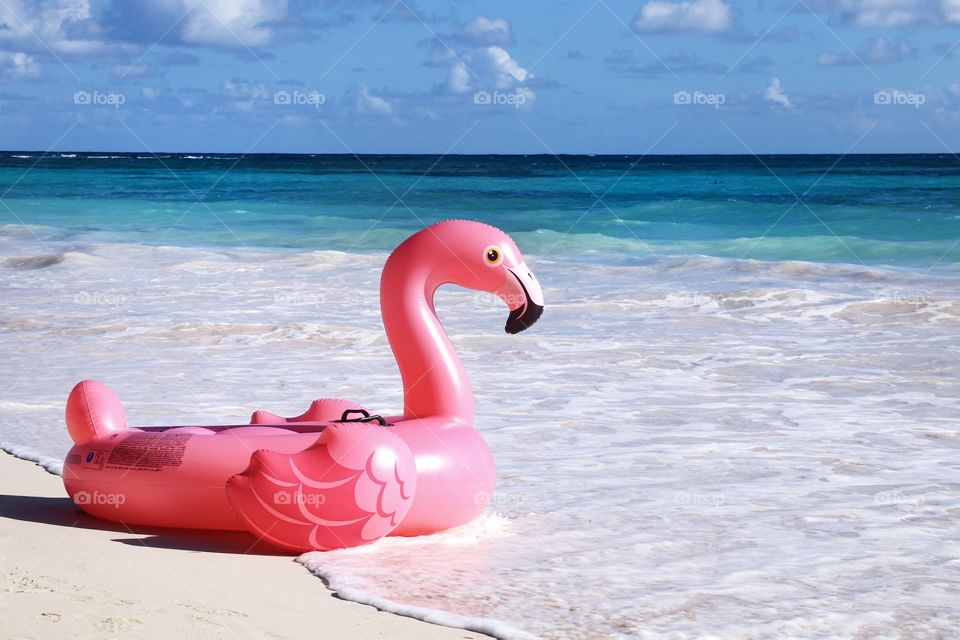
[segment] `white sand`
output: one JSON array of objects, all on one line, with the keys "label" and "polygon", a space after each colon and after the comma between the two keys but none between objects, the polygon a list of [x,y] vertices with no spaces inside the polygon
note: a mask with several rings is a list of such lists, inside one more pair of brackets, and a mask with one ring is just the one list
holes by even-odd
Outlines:
[{"label": "white sand", "polygon": [[445,639],[486,637],[474,633],[438,626],[382,612],[370,607],[340,600],[292,557],[280,555],[254,544],[254,537],[244,534],[190,532],[158,529],[131,529],[93,519],[77,510],[65,495],[60,479],[32,464],[0,452],[0,637],[7,639],[86,638],[410,638]]}]

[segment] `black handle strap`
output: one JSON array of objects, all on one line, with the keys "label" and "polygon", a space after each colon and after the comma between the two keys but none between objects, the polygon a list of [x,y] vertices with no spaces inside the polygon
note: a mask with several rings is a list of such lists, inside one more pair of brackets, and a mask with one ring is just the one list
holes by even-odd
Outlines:
[{"label": "black handle strap", "polygon": [[[377,421],[380,426],[388,426],[386,421],[381,415],[370,415],[365,409],[347,409],[342,414],[340,419],[334,422],[354,422],[365,423]],[[361,417],[355,418],[349,418],[349,414],[361,414]]]}]

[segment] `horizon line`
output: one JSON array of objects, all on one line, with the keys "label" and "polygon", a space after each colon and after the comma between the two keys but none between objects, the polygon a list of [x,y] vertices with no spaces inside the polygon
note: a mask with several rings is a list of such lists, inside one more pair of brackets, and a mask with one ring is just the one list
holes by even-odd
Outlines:
[{"label": "horizon line", "polygon": [[572,156],[593,157],[758,157],[783,156],[835,156],[846,157],[875,156],[952,156],[957,158],[959,152],[947,150],[936,152],[866,152],[852,153],[830,152],[789,152],[733,153],[714,152],[706,153],[597,153],[585,152],[539,153],[496,152],[478,153],[376,152],[255,152],[209,151],[129,151],[107,150],[52,150],[9,149],[0,150],[0,154],[28,153],[43,156],[54,156],[58,154],[112,154],[158,156],[162,154],[169,154],[181,156],[194,155],[232,155],[240,157],[257,156],[342,156],[347,157],[380,156],[464,157],[490,156],[495,157],[568,157]]}]

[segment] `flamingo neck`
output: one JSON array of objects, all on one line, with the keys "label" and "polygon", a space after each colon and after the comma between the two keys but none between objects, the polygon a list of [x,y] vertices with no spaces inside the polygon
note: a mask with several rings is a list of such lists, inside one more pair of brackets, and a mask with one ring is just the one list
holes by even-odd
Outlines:
[{"label": "flamingo neck", "polygon": [[436,416],[446,416],[469,425],[473,425],[474,409],[472,389],[467,375],[457,354],[435,312],[434,297],[437,288],[446,282],[437,273],[429,254],[397,250],[387,261],[381,277],[381,312],[387,336],[399,367],[404,389],[404,419],[415,419]]}]

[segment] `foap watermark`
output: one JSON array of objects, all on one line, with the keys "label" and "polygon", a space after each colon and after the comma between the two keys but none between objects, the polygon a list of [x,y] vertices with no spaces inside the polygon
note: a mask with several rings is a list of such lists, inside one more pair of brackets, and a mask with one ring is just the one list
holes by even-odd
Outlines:
[{"label": "foap watermark", "polygon": [[325,503],[325,495],[320,493],[304,493],[297,491],[276,491],[273,496],[273,502],[277,505],[297,505],[318,506]]},{"label": "foap watermark", "polygon": [[118,306],[125,303],[127,299],[125,295],[114,293],[109,293],[97,291],[79,291],[74,294],[73,299],[74,304],[91,305]]},{"label": "foap watermark", "polygon": [[497,91],[491,92],[483,90],[474,93],[473,98],[474,105],[491,106],[512,106],[518,109],[527,102],[527,96],[524,92],[504,93]]},{"label": "foap watermark", "polygon": [[122,493],[105,493],[98,491],[89,492],[87,491],[78,491],[73,497],[75,504],[86,506],[112,506],[117,509],[126,502],[126,496]]},{"label": "foap watermark", "polygon": [[117,92],[112,92],[88,91],[82,90],[73,93],[73,104],[83,106],[111,106],[118,110],[126,102],[126,98],[125,94]]},{"label": "foap watermark", "polygon": [[873,101],[875,105],[886,106],[911,106],[917,109],[926,102],[926,96],[922,93],[903,92],[898,90],[881,90],[873,94]]},{"label": "foap watermark", "polygon": [[903,506],[911,508],[917,508],[923,505],[924,501],[922,497],[913,495],[908,495],[897,492],[881,492],[874,495],[874,504],[877,506]]},{"label": "foap watermark", "polygon": [[289,106],[307,106],[319,109],[326,101],[325,95],[315,90],[309,91],[296,91],[279,91],[274,94],[273,99],[274,105]]},{"label": "foap watermark", "polygon": [[496,509],[510,508],[519,506],[525,504],[526,500],[525,496],[521,494],[502,492],[493,493],[481,491],[474,494],[474,503],[479,505],[490,506]]},{"label": "foap watermark", "polygon": [[322,293],[294,292],[274,292],[273,299],[274,304],[285,306],[319,306],[326,303],[326,296]]},{"label": "foap watermark", "polygon": [[522,293],[511,293],[502,296],[498,294],[477,291],[473,293],[472,297],[473,307],[481,309],[486,309],[497,305],[497,301],[502,301],[508,305],[510,309],[515,309],[526,305],[528,301],[526,296]]},{"label": "foap watermark", "polygon": [[912,292],[892,291],[885,293],[878,293],[874,298],[874,302],[879,303],[889,303],[910,305],[917,306],[928,304],[931,300],[931,296],[924,292]]},{"label": "foap watermark", "polygon": [[718,109],[726,102],[726,96],[722,93],[711,93],[700,91],[695,91],[691,92],[683,90],[673,93],[673,104],[683,106],[709,106]]},{"label": "foap watermark", "polygon": [[685,492],[681,491],[673,494],[673,501],[675,505],[683,506],[702,507],[718,507],[724,505],[726,501],[725,497],[721,494],[708,494],[693,492]]}]

